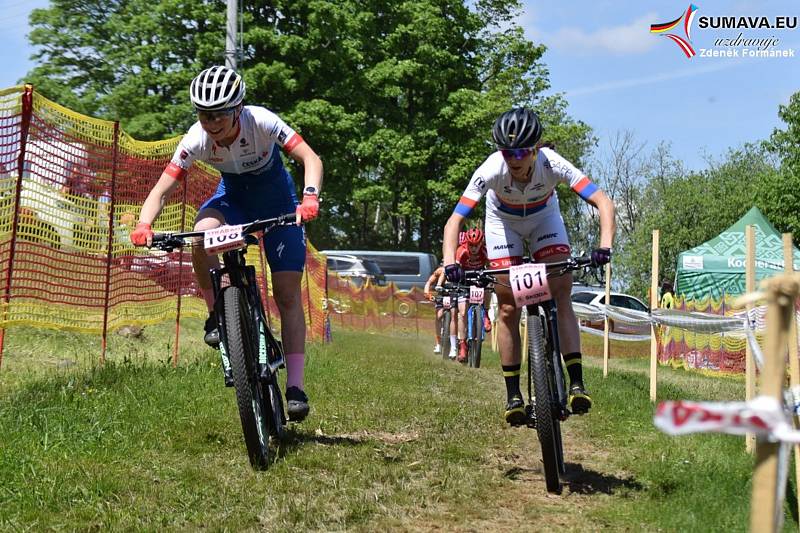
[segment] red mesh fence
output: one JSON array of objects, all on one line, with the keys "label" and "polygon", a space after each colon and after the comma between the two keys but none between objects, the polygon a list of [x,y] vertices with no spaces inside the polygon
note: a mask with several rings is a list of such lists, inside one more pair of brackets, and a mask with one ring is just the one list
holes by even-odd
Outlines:
[{"label": "red mesh fence", "polygon": [[[77,114],[36,94],[30,87],[16,87],[0,92],[0,292],[0,358],[5,327],[22,324],[103,334],[104,346],[107,332],[125,325],[146,325],[182,316],[205,317],[206,310],[194,278],[189,252],[163,252],[132,247],[128,238],[147,194],[159,178],[177,146],[178,138],[153,143],[136,141],[119,129],[119,124]],[[184,231],[191,228],[199,206],[216,188],[219,178],[217,171],[201,164],[194,166],[153,227],[155,231]],[[308,265],[313,272],[304,276],[303,293],[310,339],[323,339],[325,261],[309,246]],[[251,246],[247,262],[256,266],[263,286],[269,277],[263,254]],[[277,320],[277,312],[270,300],[270,316]]]}]

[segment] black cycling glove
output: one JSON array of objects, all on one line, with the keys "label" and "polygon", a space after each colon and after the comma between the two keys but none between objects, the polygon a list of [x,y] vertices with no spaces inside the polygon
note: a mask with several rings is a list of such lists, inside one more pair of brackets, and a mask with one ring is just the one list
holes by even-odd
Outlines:
[{"label": "black cycling glove", "polygon": [[595,249],[591,252],[591,258],[594,266],[601,266],[606,264],[611,261],[612,251],[610,248],[604,247],[599,248]]},{"label": "black cycling glove", "polygon": [[464,273],[462,268],[460,264],[456,263],[444,266],[445,276],[447,280],[453,283],[461,283],[464,278]]}]

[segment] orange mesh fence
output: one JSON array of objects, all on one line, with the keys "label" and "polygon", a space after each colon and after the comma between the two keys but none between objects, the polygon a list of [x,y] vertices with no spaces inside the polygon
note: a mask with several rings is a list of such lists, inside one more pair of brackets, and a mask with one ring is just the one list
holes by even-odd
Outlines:
[{"label": "orange mesh fence", "polygon": [[[179,138],[156,142],[139,142],[120,130],[118,124],[81,115],[50,101],[26,87],[15,87],[0,91],[0,281],[3,293],[0,302],[0,328],[23,324],[34,326],[104,334],[125,325],[147,325],[182,316],[205,317],[206,309],[193,275],[189,251],[167,253],[132,247],[128,237],[150,188],[156,183],[178,144]],[[216,188],[220,175],[209,166],[195,165],[154,226],[154,231],[184,231],[191,228],[199,206]],[[303,277],[303,297],[311,340],[324,338],[325,261],[309,245],[308,266],[312,271]],[[247,258],[260,274],[262,287],[269,276],[263,253],[253,246]],[[270,316],[277,320],[277,312],[270,300]]]},{"label": "orange mesh fence", "polygon": [[435,312],[433,303],[425,298],[422,291],[416,288],[409,291],[399,291],[393,283],[386,286],[377,286],[357,278],[349,278],[330,273],[328,277],[328,288],[327,311],[331,327],[346,329],[420,336],[433,336]]}]

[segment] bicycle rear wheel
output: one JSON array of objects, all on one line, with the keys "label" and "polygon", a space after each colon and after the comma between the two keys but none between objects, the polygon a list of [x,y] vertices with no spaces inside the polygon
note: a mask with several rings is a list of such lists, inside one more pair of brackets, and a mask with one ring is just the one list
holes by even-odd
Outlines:
[{"label": "bicycle rear wheel", "polygon": [[224,327],[226,346],[231,365],[239,413],[246,446],[251,465],[257,469],[264,469],[268,466],[269,450],[269,423],[268,418],[270,398],[262,386],[258,373],[258,341],[246,295],[239,287],[229,286],[223,290],[222,295],[224,307]]},{"label": "bicycle rear wheel", "polygon": [[470,329],[468,358],[469,366],[475,368],[480,368],[482,345],[483,329],[483,319],[480,307],[479,305],[472,305],[469,309],[469,317],[468,321],[471,325]]},{"label": "bicycle rear wheel", "polygon": [[536,429],[541,448],[544,467],[546,486],[549,493],[561,493],[560,473],[563,454],[561,447],[560,422],[557,417],[554,406],[556,395],[554,388],[553,377],[549,362],[550,354],[546,351],[545,332],[543,318],[538,313],[529,315],[527,319],[529,380],[532,380],[535,399],[534,411],[536,419]]},{"label": "bicycle rear wheel", "polygon": [[451,312],[449,309],[444,309],[442,315],[440,335],[442,355],[443,359],[448,360],[450,349],[450,334]]}]

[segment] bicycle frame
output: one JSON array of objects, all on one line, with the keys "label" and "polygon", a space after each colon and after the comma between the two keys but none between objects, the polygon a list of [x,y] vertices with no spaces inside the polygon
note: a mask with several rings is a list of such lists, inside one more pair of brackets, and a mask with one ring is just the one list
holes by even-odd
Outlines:
[{"label": "bicycle frame", "polygon": [[[485,330],[483,324],[484,314],[483,305],[481,304],[469,303],[466,310],[467,318],[467,339],[471,340],[475,339],[483,341],[485,337]],[[472,310],[477,306],[479,310],[478,324],[476,328],[474,322]]]},{"label": "bicycle frame", "polygon": [[[268,231],[276,226],[295,222],[295,214],[288,214],[272,219],[256,221],[241,227],[229,227],[208,237],[214,245],[222,244],[222,266],[210,272],[212,286],[215,296],[215,310],[220,336],[219,348],[226,377],[232,376],[243,433],[251,465],[259,470],[269,465],[269,434],[282,439],[286,422],[281,392],[277,377],[277,371],[285,366],[282,347],[268,327],[254,267],[246,264],[246,247],[260,242],[253,234],[258,231]],[[206,237],[205,231],[154,235],[153,244],[166,251],[185,245],[191,238]]]},{"label": "bicycle frame", "polygon": [[[247,248],[223,252],[223,267],[209,271],[215,296],[215,311],[219,317],[223,315],[221,294],[223,287],[223,277],[228,274],[229,285],[239,287],[247,296],[250,308],[256,314],[252,318],[257,325],[259,336],[259,372],[261,379],[265,379],[285,366],[282,347],[272,334],[267,334],[268,325],[256,277],[255,268],[246,264],[245,259]],[[220,321],[221,339],[227,339],[224,321]],[[245,239],[247,244],[258,244],[258,240],[249,234]],[[224,360],[227,356],[223,353],[223,364],[229,364]]]}]

